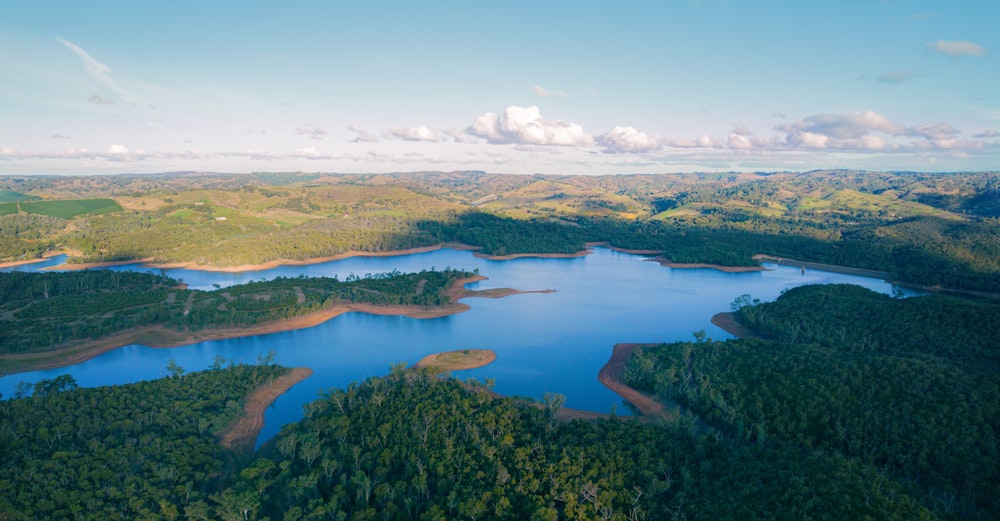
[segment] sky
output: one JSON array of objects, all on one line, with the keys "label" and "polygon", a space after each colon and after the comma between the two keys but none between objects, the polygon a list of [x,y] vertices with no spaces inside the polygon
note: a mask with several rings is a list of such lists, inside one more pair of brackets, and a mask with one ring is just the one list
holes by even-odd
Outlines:
[{"label": "sky", "polygon": [[240,172],[285,171],[357,173],[476,170],[498,173],[589,174],[730,171],[807,171],[817,169],[948,171],[1000,171],[1000,3],[995,0],[874,0],[440,1],[190,1],[149,2],[3,0],[0,4],[0,174],[101,174],[188,171]]}]

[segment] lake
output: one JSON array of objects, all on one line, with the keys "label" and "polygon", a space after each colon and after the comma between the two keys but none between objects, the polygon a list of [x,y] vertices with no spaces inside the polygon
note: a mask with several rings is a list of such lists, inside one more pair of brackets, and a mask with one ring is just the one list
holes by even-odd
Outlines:
[{"label": "lake", "polygon": [[[433,320],[348,313],[311,328],[266,335],[204,342],[170,349],[154,349],[139,345],[126,346],[72,367],[17,374],[0,378],[0,393],[9,398],[20,381],[31,383],[70,373],[82,387],[118,384],[166,376],[170,359],[189,372],[209,368],[217,355],[233,361],[251,363],[273,350],[280,365],[312,367],[314,375],[292,388],[269,408],[259,440],[269,439],[285,424],[302,418],[302,405],[316,399],[322,391],[387,373],[392,363],[415,363],[429,353],[463,349],[494,349],[498,360],[486,367],[454,373],[461,378],[494,379],[496,392],[541,400],[547,392],[566,395],[565,406],[597,412],[624,411],[621,399],[598,382],[597,375],[616,343],[690,341],[695,331],[704,330],[711,339],[732,338],[709,321],[716,312],[729,311],[731,302],[744,293],[763,301],[774,300],[784,290],[806,284],[852,283],[888,294],[900,289],[907,296],[915,293],[878,279],[767,264],[768,271],[727,273],[711,269],[671,269],[638,256],[595,247],[592,255],[566,259],[532,258],[498,261],[475,257],[471,252],[445,249],[419,254],[384,257],[358,257],[304,266],[283,266],[266,270],[234,273],[165,269],[167,275],[187,282],[191,288],[205,289],[279,277],[361,275],[394,271],[413,272],[435,268],[475,269],[490,279],[468,285],[470,289],[505,287],[527,290],[552,289],[556,292],[520,294],[497,299],[469,298],[470,311]],[[127,265],[105,269],[161,272],[141,265]],[[56,259],[15,269],[35,270],[63,262]]]}]

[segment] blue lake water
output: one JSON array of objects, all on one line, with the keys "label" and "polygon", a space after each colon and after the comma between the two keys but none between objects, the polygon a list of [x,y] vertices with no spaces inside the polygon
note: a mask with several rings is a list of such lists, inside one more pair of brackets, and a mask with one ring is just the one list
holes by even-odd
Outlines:
[{"label": "blue lake water", "polygon": [[[167,269],[165,274],[187,282],[192,289],[206,289],[283,276],[325,276],[392,272],[412,272],[435,268],[477,269],[490,279],[468,285],[470,289],[508,287],[525,290],[555,289],[554,293],[519,294],[498,299],[472,298],[462,301],[472,308],[461,314],[435,319],[419,319],[348,313],[311,328],[259,336],[203,342],[171,349],[154,349],[136,344],[124,347],[71,367],[0,377],[0,394],[11,397],[19,381],[31,383],[70,373],[82,387],[118,384],[166,376],[169,359],[190,372],[208,368],[218,354],[228,360],[251,363],[272,350],[279,365],[311,367],[315,374],[279,398],[266,413],[261,442],[276,434],[280,426],[302,418],[302,405],[316,399],[322,391],[390,372],[390,365],[401,361],[411,365],[430,353],[462,349],[494,349],[498,359],[487,367],[455,373],[459,378],[494,379],[496,392],[541,400],[547,392],[566,395],[565,406],[604,413],[621,406],[622,400],[596,380],[615,343],[693,340],[692,332],[703,330],[714,340],[732,337],[709,322],[714,313],[729,311],[732,301],[745,293],[764,301],[773,300],[785,289],[806,284],[851,283],[889,294],[900,288],[907,296],[913,293],[877,279],[767,264],[767,272],[727,273],[711,269],[670,269],[640,257],[597,247],[591,255],[568,259],[528,258],[500,261],[479,258],[466,251],[444,249],[426,253],[388,257],[358,257],[317,264],[238,273]],[[160,272],[137,264],[106,269]],[[57,266],[61,259],[16,268],[34,269]]]}]

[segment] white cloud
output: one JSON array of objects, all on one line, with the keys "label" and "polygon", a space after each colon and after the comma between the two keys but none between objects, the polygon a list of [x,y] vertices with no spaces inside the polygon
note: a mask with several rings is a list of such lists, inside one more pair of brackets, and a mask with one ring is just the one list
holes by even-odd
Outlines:
[{"label": "white cloud", "polygon": [[940,122],[927,124],[905,130],[907,135],[923,137],[930,140],[939,140],[950,139],[961,133],[948,123]]},{"label": "white cloud", "polygon": [[123,155],[128,154],[128,149],[124,146],[120,144],[111,144],[108,149],[108,154]]},{"label": "white cloud", "polygon": [[537,106],[524,107],[512,105],[506,108],[502,114],[486,113],[478,117],[466,130],[467,134],[487,139],[488,143],[499,144],[580,146],[590,146],[594,139],[584,131],[580,125],[559,120],[551,121],[543,119]]},{"label": "white cloud", "polygon": [[956,57],[971,56],[980,57],[984,56],[988,53],[985,48],[977,44],[970,41],[953,41],[939,40],[927,44],[927,48],[935,52],[949,56]]},{"label": "white cloud", "polygon": [[436,142],[440,140],[436,134],[425,125],[422,125],[417,127],[393,127],[390,131],[390,135],[399,139],[411,141],[419,141]]},{"label": "white cloud", "polygon": [[905,134],[905,129],[873,111],[865,111],[848,115],[828,114],[821,114],[810,116],[790,124],[777,126],[776,129],[787,133],[785,140],[786,145],[797,148],[847,148],[870,149],[880,144],[868,138],[873,131],[894,135]]},{"label": "white cloud", "polygon": [[596,137],[595,142],[604,148],[604,153],[613,153],[617,154],[626,153],[639,153],[655,151],[661,148],[661,139],[657,136],[650,136],[630,126],[626,127],[617,126],[608,133]]},{"label": "white cloud", "polygon": [[50,135],[50,138],[53,139],[67,140],[72,139],[70,136],[56,133]]},{"label": "white cloud", "polygon": [[357,124],[352,124],[349,128],[349,130],[355,133],[356,137],[351,141],[354,143],[370,143],[377,142],[378,138],[365,130]]},{"label": "white cloud", "polygon": [[315,140],[322,140],[324,136],[328,134],[328,132],[324,128],[313,125],[301,125],[293,130],[293,134],[301,136],[305,136]]},{"label": "white cloud", "polygon": [[729,148],[736,150],[750,150],[753,146],[750,137],[741,133],[731,132],[729,135],[726,143]]},{"label": "white cloud", "polygon": [[[946,122],[938,122],[908,127],[893,122],[881,115],[870,110],[847,115],[829,114],[822,114],[810,116],[791,124],[778,126],[774,129],[787,133],[782,143],[787,148],[818,149],[828,149],[875,151],[881,150],[896,151],[931,148],[951,148],[970,146],[972,142],[960,142],[955,139],[961,132]],[[907,141],[906,137],[917,139]]]},{"label": "white cloud", "polygon": [[566,93],[562,91],[556,90],[550,90],[540,86],[536,85],[531,88],[533,92],[540,97],[547,98],[552,98],[565,99],[568,97]]},{"label": "white cloud", "polygon": [[[117,84],[110,76],[111,68],[98,61],[83,49],[69,41],[56,37],[57,41],[79,57],[83,61],[85,72],[97,83],[115,93],[123,102],[134,103],[135,97]],[[92,95],[87,99],[93,103],[110,104],[115,104],[97,95]]]},{"label": "white cloud", "polygon": [[318,154],[316,147],[303,147],[295,149],[295,155],[302,156],[317,156]]}]

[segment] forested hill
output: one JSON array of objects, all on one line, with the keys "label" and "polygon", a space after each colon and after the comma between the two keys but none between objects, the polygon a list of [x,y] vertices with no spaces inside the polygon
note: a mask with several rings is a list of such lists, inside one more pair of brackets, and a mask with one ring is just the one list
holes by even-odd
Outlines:
[{"label": "forested hill", "polygon": [[1000,432],[1000,305],[994,302],[931,296],[896,299],[855,286],[833,285],[792,288],[773,303],[755,303],[748,296],[733,303],[742,325],[769,339],[673,344],[636,350],[627,365],[626,380],[633,386],[678,401],[736,441],[784,450],[811,450],[876,467],[941,516],[957,519],[1000,519],[1000,443],[995,433]]},{"label": "forested hill", "polygon": [[304,421],[284,427],[269,453],[236,467],[212,435],[237,409],[248,388],[283,370],[272,366],[239,366],[116,387],[74,390],[71,380],[41,383],[34,396],[0,402],[0,511],[5,519],[225,519],[242,520],[353,519],[454,519],[767,520],[783,518],[930,520],[933,515],[901,487],[872,467],[838,455],[791,447],[780,450],[697,434],[687,423],[652,425],[617,420],[554,422],[553,411],[512,399],[495,399],[482,388],[418,371],[395,368],[390,375],[330,392],[308,406]]},{"label": "forested hill", "polygon": [[222,519],[199,515],[198,506],[216,499],[234,470],[235,458],[220,445],[217,434],[243,413],[244,398],[253,389],[288,371],[273,365],[234,365],[224,369],[219,361],[216,369],[184,375],[182,368],[175,368],[173,377],[127,385],[82,389],[67,375],[34,384],[30,397],[0,400],[0,520],[81,519],[98,520],[119,519]]},{"label": "forested hill", "polygon": [[947,174],[820,171],[803,173],[739,173],[594,176],[516,176],[474,172],[377,175],[262,174],[233,175],[207,174],[0,178],[0,189],[8,202],[0,202],[0,260],[19,261],[62,250],[70,253],[73,261],[108,261],[137,259],[219,266],[238,266],[278,260],[301,260],[358,251],[394,251],[458,241],[481,247],[484,254],[563,253],[582,250],[585,243],[606,241],[623,248],[663,250],[674,261],[753,266],[757,254],[886,271],[907,282],[1000,292],[1000,177],[995,173],[955,173]]}]

